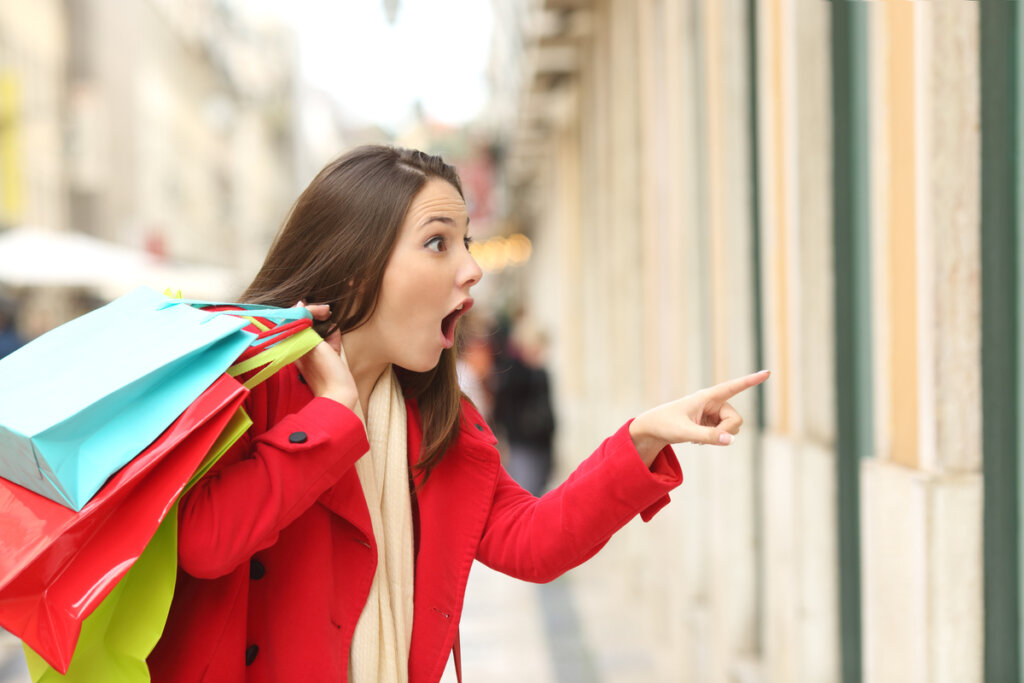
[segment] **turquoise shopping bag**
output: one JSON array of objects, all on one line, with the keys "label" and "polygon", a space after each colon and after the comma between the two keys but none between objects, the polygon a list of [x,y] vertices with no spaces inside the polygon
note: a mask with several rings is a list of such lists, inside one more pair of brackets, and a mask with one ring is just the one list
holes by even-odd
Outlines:
[{"label": "turquoise shopping bag", "polygon": [[0,476],[75,510],[80,510],[111,475],[141,452],[244,352],[257,335],[243,329],[249,321],[233,316],[207,312],[142,287],[105,306],[46,333],[0,361]]}]

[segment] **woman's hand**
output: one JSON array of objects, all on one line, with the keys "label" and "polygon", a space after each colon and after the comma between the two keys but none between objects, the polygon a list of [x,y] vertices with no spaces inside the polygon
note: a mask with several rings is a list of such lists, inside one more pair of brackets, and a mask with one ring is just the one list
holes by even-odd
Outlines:
[{"label": "woman's hand", "polygon": [[[349,368],[342,344],[340,332],[336,330],[304,356],[295,363],[304,380],[314,395],[330,398],[353,409],[358,401],[358,394],[355,381]],[[327,320],[330,315],[330,306],[321,304],[305,306],[301,300],[297,305],[306,307],[316,320]]]},{"label": "woman's hand", "polygon": [[769,376],[769,371],[765,370],[760,372],[735,379],[707,388],[677,400],[656,407],[640,415],[630,424],[629,431],[635,446],[644,462],[649,466],[660,451],[668,444],[689,442],[701,444],[729,445],[743,422],[741,416],[727,401],[734,396],[765,381]]}]

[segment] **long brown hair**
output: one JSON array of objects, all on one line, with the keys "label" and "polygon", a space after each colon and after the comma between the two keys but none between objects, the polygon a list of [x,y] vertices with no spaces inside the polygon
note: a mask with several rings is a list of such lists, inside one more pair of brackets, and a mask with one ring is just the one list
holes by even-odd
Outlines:
[{"label": "long brown hair", "polygon": [[[463,194],[461,183],[455,169],[438,157],[414,150],[386,146],[370,145],[356,148],[327,165],[298,197],[257,275],[241,297],[243,302],[288,307],[299,301],[331,304],[331,316],[322,332],[325,337],[335,330],[345,334],[368,321],[376,308],[386,265],[413,198],[430,178],[442,178]],[[461,393],[457,379],[454,349],[445,349],[434,369],[420,374],[395,366],[396,373],[406,395],[418,401],[423,425],[423,445],[416,467],[424,474],[423,482],[457,434]]]}]

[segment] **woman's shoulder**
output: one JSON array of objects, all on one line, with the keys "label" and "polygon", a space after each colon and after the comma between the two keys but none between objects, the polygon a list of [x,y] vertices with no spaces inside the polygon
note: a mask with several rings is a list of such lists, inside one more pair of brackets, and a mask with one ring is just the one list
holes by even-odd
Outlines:
[{"label": "woman's shoulder", "polygon": [[469,398],[463,395],[461,402],[460,433],[464,433],[476,440],[480,440],[491,445],[497,445],[497,439],[481,413]]}]

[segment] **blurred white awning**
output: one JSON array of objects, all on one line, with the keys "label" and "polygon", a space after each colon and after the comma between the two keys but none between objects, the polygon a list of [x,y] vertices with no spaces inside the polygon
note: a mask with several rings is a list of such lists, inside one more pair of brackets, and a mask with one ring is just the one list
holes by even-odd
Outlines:
[{"label": "blurred white awning", "polygon": [[26,226],[0,232],[0,283],[14,287],[59,286],[83,288],[105,299],[112,299],[143,285],[162,291],[167,288],[181,291],[185,297],[212,300],[227,300],[237,295],[239,282],[235,274],[227,268],[160,260],[147,252],[104,241],[81,233]]}]

